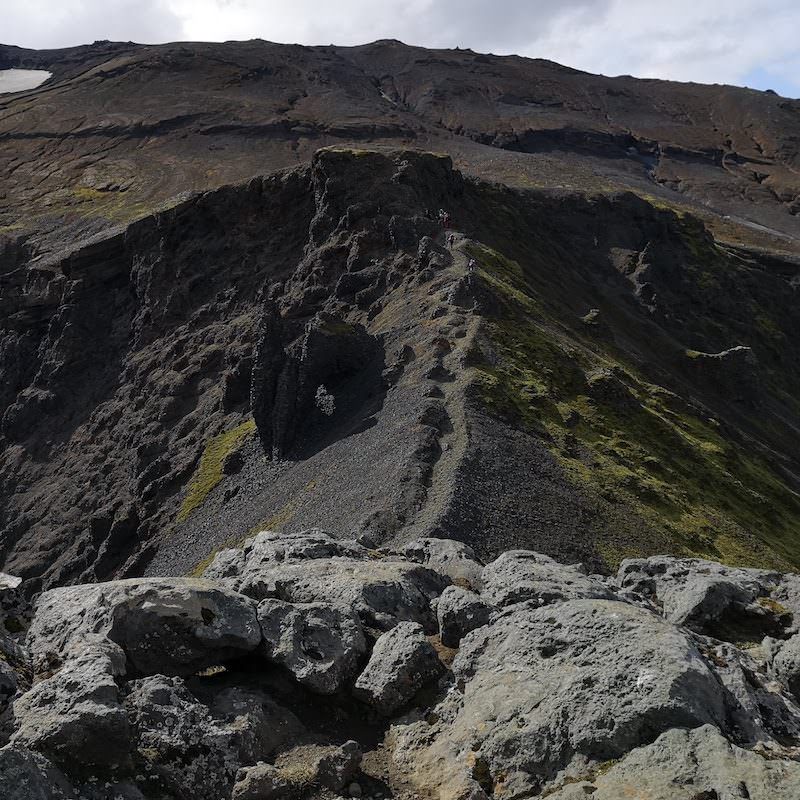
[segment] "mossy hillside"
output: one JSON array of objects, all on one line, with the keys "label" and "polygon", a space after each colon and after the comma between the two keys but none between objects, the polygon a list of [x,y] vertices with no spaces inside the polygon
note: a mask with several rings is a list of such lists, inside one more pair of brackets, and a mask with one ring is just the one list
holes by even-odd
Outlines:
[{"label": "mossy hillside", "polygon": [[193,511],[201,505],[212,490],[221,482],[223,475],[222,469],[225,458],[231,453],[239,448],[247,438],[255,432],[256,428],[254,420],[249,419],[227,432],[215,436],[207,443],[191,481],[177,518],[178,523],[185,521]]},{"label": "mossy hillside", "polygon": [[[481,277],[499,299],[503,312],[486,323],[486,332],[497,358],[475,367],[478,390],[484,407],[494,414],[540,435],[577,487],[589,487],[609,503],[624,507],[649,525],[658,527],[667,537],[673,552],[719,559],[737,564],[786,568],[800,564],[800,500],[759,457],[721,434],[714,420],[701,416],[679,397],[661,387],[649,383],[611,349],[567,331],[529,295],[523,269],[515,262],[480,246]],[[635,401],[623,408],[589,397],[586,375],[597,369],[614,370]],[[599,547],[610,562],[647,552],[647,541],[632,539],[622,545],[618,534],[600,542]]]}]

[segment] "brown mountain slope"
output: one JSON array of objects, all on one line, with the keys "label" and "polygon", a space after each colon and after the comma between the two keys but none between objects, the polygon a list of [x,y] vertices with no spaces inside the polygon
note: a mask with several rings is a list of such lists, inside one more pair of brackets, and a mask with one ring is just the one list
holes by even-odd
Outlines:
[{"label": "brown mountain slope", "polygon": [[[359,48],[306,48],[257,42],[148,46],[103,43],[54,53],[0,48],[0,65],[48,68],[55,76],[36,91],[0,96],[0,420],[0,563],[35,587],[128,574],[189,572],[218,547],[262,526],[286,531],[323,523],[336,534],[365,533],[377,543],[437,533],[468,541],[487,557],[516,545],[609,567],[627,553],[677,552],[757,565],[796,566],[800,560],[798,357],[797,102],[749,90],[594,77],[545,62],[453,51],[433,52],[385,41]],[[450,209],[457,234],[451,248],[434,218],[437,208]]]},{"label": "brown mountain slope", "polygon": [[468,51],[430,51],[387,40],[356,48],[282,46],[258,40],[240,43],[145,46],[105,43],[62,51],[27,51],[0,46],[0,67],[23,66],[50,69],[55,77],[34,92],[0,96],[0,172],[5,200],[0,211],[0,230],[17,235],[33,231],[32,249],[51,250],[104,227],[138,217],[181,192],[207,189],[306,161],[317,147],[338,142],[412,145],[449,153],[466,172],[518,186],[559,186],[600,191],[627,186],[672,202],[716,213],[729,238],[760,239],[773,229],[780,249],[797,250],[799,177],[800,102],[739,88],[593,76],[541,60],[481,55]]}]

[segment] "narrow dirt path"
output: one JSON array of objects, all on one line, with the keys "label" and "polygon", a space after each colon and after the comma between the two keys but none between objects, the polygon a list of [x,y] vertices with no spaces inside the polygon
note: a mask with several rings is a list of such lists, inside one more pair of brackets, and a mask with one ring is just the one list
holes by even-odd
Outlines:
[{"label": "narrow dirt path", "polygon": [[466,455],[470,440],[470,427],[466,412],[466,395],[472,380],[469,369],[464,365],[480,328],[481,320],[474,312],[450,304],[446,299],[448,293],[457,281],[467,274],[469,257],[465,249],[470,239],[456,232],[452,265],[447,269],[452,279],[442,290],[443,303],[450,306],[450,312],[441,318],[440,333],[453,347],[442,359],[442,366],[450,378],[436,382],[443,395],[442,401],[447,417],[440,441],[441,452],[432,469],[425,502],[413,521],[404,528],[399,537],[405,542],[419,537],[443,535],[441,524],[452,502],[457,487],[453,478]]}]

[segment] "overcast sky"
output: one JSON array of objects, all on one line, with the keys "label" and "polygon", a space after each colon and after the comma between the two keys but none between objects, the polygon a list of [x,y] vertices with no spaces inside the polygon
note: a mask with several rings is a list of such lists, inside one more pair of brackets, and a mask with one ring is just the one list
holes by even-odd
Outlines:
[{"label": "overcast sky", "polygon": [[762,89],[771,88],[787,96],[800,97],[800,0],[597,0],[218,0],[0,0],[0,42],[38,48],[71,46],[99,39],[128,40],[151,43],[180,40],[262,39],[309,44],[359,44],[381,38],[396,38],[408,43],[434,47],[469,47],[477,51],[547,58],[593,72],[744,85]]}]

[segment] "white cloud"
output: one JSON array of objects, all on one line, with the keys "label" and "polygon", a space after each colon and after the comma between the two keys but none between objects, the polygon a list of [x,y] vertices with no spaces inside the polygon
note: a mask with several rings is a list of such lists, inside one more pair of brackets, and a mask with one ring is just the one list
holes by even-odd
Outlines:
[{"label": "white cloud", "polygon": [[169,0],[0,0],[0,42],[24,47],[41,48],[56,48],[88,43],[98,39],[150,41],[167,41],[182,38],[182,23],[171,10]]},{"label": "white cloud", "polygon": [[728,0],[724,5],[715,0],[590,0],[406,0],[397,3],[378,0],[340,0],[334,4],[313,0],[49,0],[3,0],[0,41],[38,47],[75,44],[101,38],[159,42],[177,39],[210,40],[262,38],[274,41],[310,44],[359,44],[379,38],[397,38],[412,44],[437,47],[470,47],[476,50],[544,57],[589,71],[709,82],[738,83],[753,75],[775,76],[776,81],[800,86],[796,65],[800,57],[800,5],[794,0]]}]

